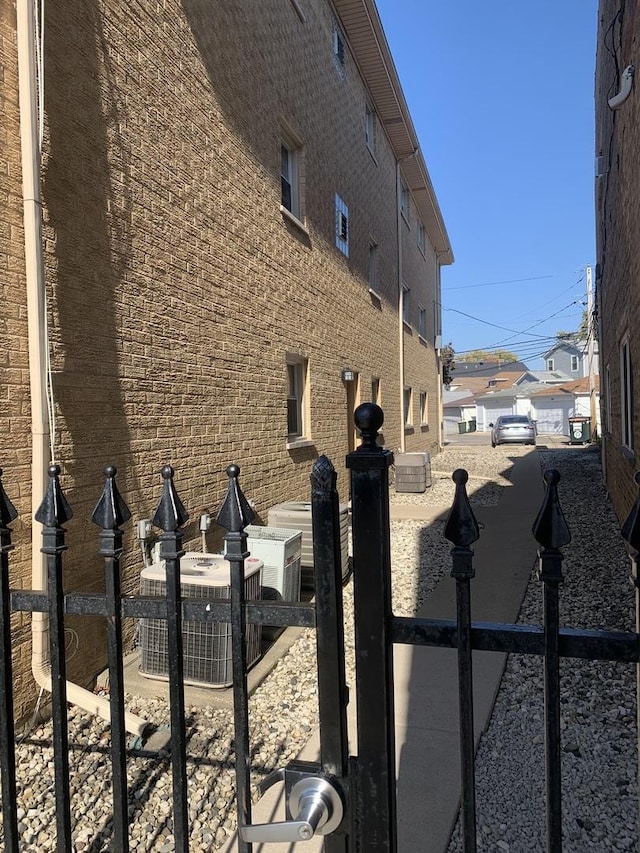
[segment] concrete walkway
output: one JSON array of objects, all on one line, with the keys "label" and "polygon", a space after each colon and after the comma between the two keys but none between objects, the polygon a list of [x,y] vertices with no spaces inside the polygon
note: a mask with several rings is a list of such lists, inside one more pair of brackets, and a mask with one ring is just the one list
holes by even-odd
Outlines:
[{"label": "concrete walkway", "polygon": [[[460,795],[458,732],[457,660],[455,651],[420,647],[396,646],[394,651],[399,853],[444,853],[458,812]],[[472,583],[472,617],[474,621],[514,622],[517,618],[536,557],[536,544],[531,533],[531,527],[542,501],[543,490],[539,461],[535,450],[518,455],[510,475],[513,485],[506,489],[498,507],[478,507],[476,517],[484,527],[474,549],[476,576]],[[474,720],[477,741],[489,720],[505,664],[505,655],[488,652],[475,652],[474,657]],[[431,619],[455,619],[455,582],[446,576],[438,585],[418,615]],[[253,823],[285,819],[280,784],[253,809]],[[435,508],[393,505],[392,519],[409,518],[424,521],[426,525],[445,517],[449,507]],[[254,850],[263,853],[283,853],[297,849],[316,853],[323,850],[322,838],[317,837],[302,845],[276,844],[254,845]],[[317,761],[319,753],[319,740],[317,732],[299,758]],[[355,751],[355,709],[350,705],[351,753]],[[237,849],[233,840],[224,850]]]}]

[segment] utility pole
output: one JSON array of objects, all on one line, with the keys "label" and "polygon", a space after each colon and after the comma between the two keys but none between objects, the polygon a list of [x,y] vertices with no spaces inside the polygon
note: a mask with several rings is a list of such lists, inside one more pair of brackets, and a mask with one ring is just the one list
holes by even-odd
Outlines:
[{"label": "utility pole", "polygon": [[592,437],[597,430],[597,409],[595,384],[595,325],[593,321],[593,298],[592,267],[587,264],[586,269],[587,309],[587,328],[588,332],[587,343],[587,355],[588,381],[590,404],[591,431]]}]

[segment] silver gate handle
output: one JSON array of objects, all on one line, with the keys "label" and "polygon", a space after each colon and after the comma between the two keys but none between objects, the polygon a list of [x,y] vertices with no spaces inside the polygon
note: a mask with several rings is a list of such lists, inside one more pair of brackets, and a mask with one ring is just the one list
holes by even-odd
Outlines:
[{"label": "silver gate handle", "polygon": [[337,788],[329,781],[321,777],[308,776],[298,781],[291,790],[289,805],[290,813],[296,816],[294,820],[271,823],[250,825],[239,828],[240,837],[246,842],[297,842],[310,840],[317,833],[325,836],[337,829],[343,819],[343,803]]}]

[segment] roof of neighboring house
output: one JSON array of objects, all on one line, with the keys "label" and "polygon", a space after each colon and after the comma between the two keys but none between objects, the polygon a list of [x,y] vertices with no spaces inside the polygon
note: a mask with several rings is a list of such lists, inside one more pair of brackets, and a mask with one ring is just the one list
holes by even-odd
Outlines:
[{"label": "roof of neighboring house", "polygon": [[[531,396],[542,396],[557,395],[558,393],[575,394],[586,394],[590,393],[589,381],[589,377],[584,377],[577,380],[570,381],[556,386],[547,386],[531,394]],[[594,378],[594,391],[599,394],[600,386],[599,377],[597,374]]]},{"label": "roof of neighboring house", "polygon": [[[528,397],[539,391],[551,393],[549,384],[534,382],[530,382],[524,384],[501,390],[493,393],[480,395],[476,396],[476,402],[488,403],[497,399],[513,399],[517,397]],[[555,385],[552,390],[558,390]]]},{"label": "roof of neighboring house", "polygon": [[542,358],[547,358],[555,352],[559,350],[564,350],[568,352],[577,352],[581,354],[586,350],[586,341],[572,339],[560,339],[556,341],[552,347],[542,354]]},{"label": "roof of neighboring house", "polygon": [[476,400],[475,396],[467,391],[463,392],[464,396],[458,396],[447,399],[446,396],[443,396],[443,409],[448,408],[459,408],[467,406],[475,406]]},{"label": "roof of neighboring house", "polygon": [[405,99],[397,72],[374,0],[332,0],[338,14],[356,61],[369,90],[377,116],[384,128],[419,212],[430,241],[437,253],[440,264],[453,264],[453,253],[442,215],[420,146],[419,140]]},{"label": "roof of neighboring house", "polygon": [[[517,380],[523,375],[522,371],[517,370],[515,371],[503,371],[486,375],[466,375],[454,378],[452,385],[460,384],[460,388],[465,389],[476,395],[490,391],[494,387],[496,392],[504,388],[513,386]],[[495,386],[490,386],[488,382],[496,382]]]},{"label": "roof of neighboring house", "polygon": [[548,384],[562,384],[571,381],[571,377],[567,374],[561,371],[529,371],[530,374],[534,379],[536,381]]}]

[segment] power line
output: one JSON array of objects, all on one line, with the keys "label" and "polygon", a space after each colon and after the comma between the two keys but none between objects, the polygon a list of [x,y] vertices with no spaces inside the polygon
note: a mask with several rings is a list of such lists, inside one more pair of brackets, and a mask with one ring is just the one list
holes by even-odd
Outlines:
[{"label": "power line", "polygon": [[552,278],[555,276],[549,275],[535,277],[489,282],[463,286],[443,287],[443,291],[449,292],[453,290],[468,289],[482,287],[496,286],[505,284],[518,283]]}]

